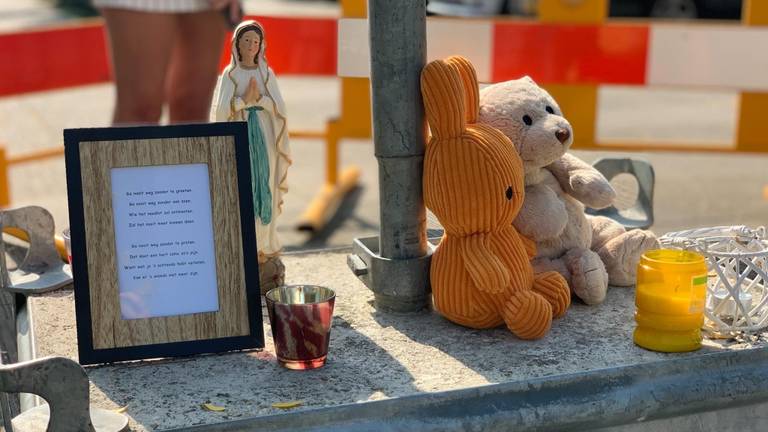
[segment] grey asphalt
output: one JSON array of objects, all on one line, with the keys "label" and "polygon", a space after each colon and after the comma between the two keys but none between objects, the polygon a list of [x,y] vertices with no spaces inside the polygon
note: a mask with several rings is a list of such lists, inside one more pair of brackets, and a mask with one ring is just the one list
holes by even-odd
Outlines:
[{"label": "grey asphalt", "polygon": [[[652,152],[645,148],[631,153],[576,151],[577,155],[588,161],[603,157],[629,157],[646,159],[652,163],[656,173],[655,213],[656,223],[653,229],[658,233],[704,226],[743,224],[753,226],[768,224],[768,201],[763,196],[763,189],[768,183],[768,154],[711,153],[691,152],[674,153]],[[708,142],[712,145],[732,138],[735,122],[732,114],[736,98],[733,94],[667,90],[646,91],[642,89],[615,87],[601,91],[598,132],[601,139],[618,139]],[[326,229],[314,237],[294,229],[295,223],[324,180],[324,144],[321,140],[293,139],[292,144],[294,164],[289,173],[290,188],[279,227],[287,251],[349,245],[354,237],[377,234],[379,225],[377,179],[377,166],[371,140],[344,140],[341,145],[341,167],[356,165],[362,169],[360,185],[347,199]],[[63,128],[108,126],[114,99],[112,84],[102,84],[10,97],[0,98],[0,140],[9,155],[19,155],[29,151],[61,146]],[[68,227],[64,158],[53,159],[15,166],[10,169],[12,206],[40,205],[52,211],[59,229]],[[338,115],[339,85],[337,78],[278,77],[288,106],[290,130],[321,130],[326,120]]]}]

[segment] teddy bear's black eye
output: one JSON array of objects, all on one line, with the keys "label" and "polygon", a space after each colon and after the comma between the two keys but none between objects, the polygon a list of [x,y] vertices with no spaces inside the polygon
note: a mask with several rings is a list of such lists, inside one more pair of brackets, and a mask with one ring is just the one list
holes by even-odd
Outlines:
[{"label": "teddy bear's black eye", "polygon": [[524,115],[523,118],[523,122],[527,125],[529,126],[533,124],[532,119],[529,115]]},{"label": "teddy bear's black eye", "polygon": [[511,200],[513,196],[513,191],[511,187],[508,187],[506,190],[505,195],[508,200]]},{"label": "teddy bear's black eye", "polygon": [[545,108],[548,113],[553,114],[554,114],[554,111],[552,107],[550,106],[546,106],[546,108]]}]

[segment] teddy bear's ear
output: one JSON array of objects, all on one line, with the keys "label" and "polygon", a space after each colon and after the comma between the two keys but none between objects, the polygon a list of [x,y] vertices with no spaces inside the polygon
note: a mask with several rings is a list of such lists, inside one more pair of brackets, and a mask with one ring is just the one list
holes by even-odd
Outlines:
[{"label": "teddy bear's ear", "polygon": [[475,69],[469,60],[460,56],[452,56],[447,59],[448,63],[454,65],[458,70],[461,77],[464,90],[465,106],[465,115],[468,123],[477,123],[479,112],[479,87]]},{"label": "teddy bear's ear", "polygon": [[421,74],[421,89],[426,115],[432,134],[438,138],[454,137],[462,134],[466,128],[465,113],[464,91],[459,73],[456,67],[443,60],[435,60],[426,65]]},{"label": "teddy bear's ear", "polygon": [[530,76],[527,75],[523,77],[520,80],[536,86],[538,86],[536,83]]}]

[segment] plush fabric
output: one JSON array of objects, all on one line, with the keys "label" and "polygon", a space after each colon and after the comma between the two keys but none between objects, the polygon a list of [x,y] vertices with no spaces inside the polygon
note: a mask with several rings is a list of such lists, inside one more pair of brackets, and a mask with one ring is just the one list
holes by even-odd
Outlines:
[{"label": "plush fabric", "polygon": [[563,315],[570,303],[570,293],[565,280],[556,271],[535,275],[529,259],[535,254],[535,243],[520,236],[512,223],[524,201],[523,165],[509,140],[497,129],[478,123],[478,84],[473,66],[464,58],[452,57],[429,63],[422,72],[421,83],[426,114],[432,135],[426,148],[423,185],[426,206],[434,213],[445,228],[445,234],[433,255],[430,273],[435,309],[448,319],[461,325],[474,328],[488,328],[505,324],[517,336],[524,339],[542,338],[548,331],[553,317]]},{"label": "plush fabric", "polygon": [[635,283],[637,265],[642,252],[659,246],[655,236],[651,231],[635,230],[628,232],[618,223],[605,217],[589,217],[584,214],[584,205],[598,209],[610,206],[615,198],[615,192],[608,181],[591,166],[566,152],[573,141],[573,130],[553,98],[528,77],[485,87],[480,94],[479,122],[499,129],[508,137],[522,159],[525,176],[525,201],[513,224],[519,232],[535,241],[538,252],[533,262],[536,273],[555,270],[565,277],[574,293],[587,304],[597,304],[604,300],[608,285],[629,286]]}]

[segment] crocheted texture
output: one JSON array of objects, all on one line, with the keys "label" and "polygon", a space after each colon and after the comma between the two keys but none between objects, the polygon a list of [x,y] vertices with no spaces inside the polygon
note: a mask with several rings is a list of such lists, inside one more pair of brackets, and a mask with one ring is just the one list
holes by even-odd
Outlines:
[{"label": "crocheted texture", "polygon": [[508,138],[495,128],[477,123],[478,113],[478,85],[475,70],[469,61],[460,56],[429,63],[422,72],[421,85],[426,114],[432,135],[426,149],[423,186],[426,205],[437,217],[445,229],[445,235],[433,255],[430,275],[435,307],[444,316],[455,323],[474,328],[490,328],[505,324],[517,336],[524,339],[542,338],[548,331],[553,317],[562,315],[570,304],[570,292],[564,279],[554,271],[534,276],[530,260],[535,253],[535,244],[519,235],[511,223],[522,206],[524,195],[524,178],[522,162]]}]

